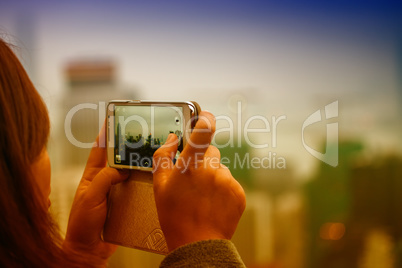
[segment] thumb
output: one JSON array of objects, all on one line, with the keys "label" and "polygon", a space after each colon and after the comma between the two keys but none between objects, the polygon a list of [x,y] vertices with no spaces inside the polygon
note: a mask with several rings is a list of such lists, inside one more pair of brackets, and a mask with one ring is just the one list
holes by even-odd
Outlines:
[{"label": "thumb", "polygon": [[153,171],[154,185],[158,185],[164,182],[168,176],[173,168],[174,165],[172,160],[173,160],[176,154],[178,146],[178,139],[175,134],[171,133],[168,137],[165,144],[156,151],[153,156]]},{"label": "thumb", "polygon": [[208,149],[214,134],[216,126],[216,122],[215,118],[210,112],[203,111],[198,115],[198,120],[191,134],[189,139],[186,141],[188,142],[183,151],[181,155],[184,159],[188,159],[191,161],[195,161],[201,157],[203,157],[205,153]]},{"label": "thumb", "polygon": [[123,181],[128,178],[129,172],[128,170],[118,170],[110,167],[106,167],[101,170],[95,177],[92,182],[88,187],[87,193],[89,199],[95,203],[102,203],[104,200],[112,185]]}]

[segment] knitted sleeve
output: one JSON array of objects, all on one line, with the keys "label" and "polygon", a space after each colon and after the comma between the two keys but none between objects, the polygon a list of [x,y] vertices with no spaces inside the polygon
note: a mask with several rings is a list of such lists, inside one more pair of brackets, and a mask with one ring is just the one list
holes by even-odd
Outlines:
[{"label": "knitted sleeve", "polygon": [[206,240],[192,243],[183,246],[176,249],[167,255],[160,265],[160,268],[175,267],[245,267],[245,266],[233,243],[228,240]]}]

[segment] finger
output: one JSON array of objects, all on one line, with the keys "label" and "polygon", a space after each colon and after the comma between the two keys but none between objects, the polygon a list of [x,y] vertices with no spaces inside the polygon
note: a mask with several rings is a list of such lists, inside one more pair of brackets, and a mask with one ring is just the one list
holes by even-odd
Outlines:
[{"label": "finger", "polygon": [[206,151],[204,155],[206,157],[215,157],[220,159],[220,152],[218,148],[212,145],[210,145]]},{"label": "finger", "polygon": [[210,112],[202,111],[199,116],[195,128],[194,128],[190,137],[187,142],[182,154],[182,157],[191,161],[196,161],[196,159],[201,159],[204,155],[208,148],[211,142],[213,135],[215,131],[215,118]]},{"label": "finger", "polygon": [[128,178],[129,174],[129,170],[118,170],[110,167],[106,167],[101,170],[94,178],[89,186],[87,191],[89,200],[90,200],[96,204],[99,204],[104,201],[112,185],[116,184],[123,181]]},{"label": "finger", "polygon": [[87,161],[86,169],[91,168],[102,168],[106,166],[107,160],[107,153],[105,144],[104,144],[106,140],[106,119],[91,150],[89,157]]},{"label": "finger", "polygon": [[214,146],[210,145],[205,153],[204,158],[205,163],[210,167],[214,169],[217,169],[221,167],[220,158],[220,151]]},{"label": "finger", "polygon": [[168,176],[173,168],[173,160],[176,154],[178,146],[178,139],[175,134],[171,133],[168,137],[165,144],[160,147],[153,155],[153,162],[154,184],[158,184]]}]

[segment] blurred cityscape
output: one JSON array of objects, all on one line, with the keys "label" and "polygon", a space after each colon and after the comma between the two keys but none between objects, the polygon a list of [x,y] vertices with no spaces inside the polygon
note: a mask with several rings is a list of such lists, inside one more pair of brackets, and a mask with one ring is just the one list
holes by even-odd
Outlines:
[{"label": "blurred cityscape", "polygon": [[[234,176],[246,190],[247,206],[233,239],[247,267],[254,268],[379,268],[402,267],[402,148],[400,140],[402,133],[402,53],[400,25],[395,25],[396,35],[380,17],[375,22],[363,16],[356,22],[349,13],[350,25],[337,26],[338,35],[327,35],[327,29],[319,27],[322,18],[307,26],[315,34],[297,33],[285,28],[266,27],[267,21],[252,20],[256,28],[243,26],[236,20],[233,27],[193,23],[199,38],[174,31],[176,17],[161,24],[173,32],[157,31],[129,28],[109,30],[113,43],[107,43],[102,29],[90,24],[77,39],[91,40],[76,47],[67,38],[67,30],[80,32],[78,26],[60,22],[54,31],[50,22],[33,16],[4,15],[0,25],[14,25],[12,41],[23,42],[24,46],[17,53],[48,106],[52,124],[51,136],[48,147],[52,163],[52,211],[64,232],[67,226],[69,210],[88,155],[105,117],[107,101],[115,99],[141,99],[194,100],[217,116],[217,132],[214,141]],[[333,167],[313,157],[303,147],[301,135],[302,124],[309,115],[333,101],[339,101],[339,116],[328,121],[339,123],[339,142],[327,141],[327,122],[320,121],[305,130],[305,143],[318,152],[336,157],[335,151],[326,151],[329,145],[337,148],[338,165]],[[158,267],[163,256],[120,247],[111,259],[109,267]],[[265,166],[246,166],[249,161],[264,158]],[[135,32],[137,39],[125,39],[129,30]],[[257,131],[244,132],[246,124],[250,130],[265,130],[262,134]],[[251,147],[269,142],[268,148]],[[52,61],[52,56],[44,56],[48,52],[60,61]],[[132,66],[123,60],[139,62]],[[228,129],[234,130],[233,136],[227,135]],[[152,34],[164,39],[151,39]],[[78,14],[73,23],[80,23]],[[48,35],[41,27],[54,34]],[[51,15],[50,20],[59,21]],[[273,33],[266,38],[266,32]]]},{"label": "blurred cityscape", "polygon": [[129,134],[124,138],[121,137],[119,133],[121,133],[120,122],[117,126],[117,131],[115,139],[115,164],[129,165],[140,164],[137,166],[149,167],[153,167],[153,160],[152,158],[155,151],[161,146],[161,142],[159,138],[153,138],[151,134],[146,138],[140,133],[134,137]]},{"label": "blurred cityscape", "polygon": [[[254,155],[258,154],[258,149],[253,149],[243,139],[240,146],[228,146],[220,148],[222,158],[227,158],[233,175],[245,188],[247,196],[247,207],[233,239],[247,267],[293,268],[348,267],[370,268],[381,267],[402,267],[401,233],[402,229],[402,211],[399,205],[402,201],[402,160],[400,154],[388,154],[367,157],[364,143],[358,140],[344,140],[339,143],[339,165],[335,168],[323,163],[316,167],[309,178],[300,179],[293,169],[291,161],[281,168],[275,168],[275,164],[266,168],[235,167],[237,159],[243,159],[250,154]],[[135,99],[135,91],[120,92],[113,79],[115,68],[110,61],[93,60],[89,62],[80,61],[67,64],[65,72],[67,78],[68,96],[64,101],[64,117],[75,106],[86,102],[97,103],[113,99],[118,95],[123,99]],[[74,189],[90,149],[78,148],[66,140],[63,149],[59,151],[61,162],[76,166],[75,183],[70,184],[69,200],[61,201],[66,194],[64,182],[70,180],[71,172],[64,175],[58,174],[56,180],[61,184],[55,187],[53,198],[58,199],[55,204],[64,204],[67,208],[72,201]],[[71,125],[73,136],[81,142],[92,142],[96,136],[99,126],[98,108],[82,110],[73,117]],[[121,247],[111,260],[111,267],[127,267],[142,262],[146,266],[157,266],[162,257]],[[320,151],[325,151],[326,144],[322,144]],[[225,143],[217,140],[217,144]]]}]

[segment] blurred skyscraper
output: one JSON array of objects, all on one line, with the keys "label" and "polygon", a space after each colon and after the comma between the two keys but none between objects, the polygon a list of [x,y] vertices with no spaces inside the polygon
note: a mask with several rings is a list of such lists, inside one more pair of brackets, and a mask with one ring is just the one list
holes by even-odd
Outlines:
[{"label": "blurred skyscraper", "polygon": [[[72,61],[67,64],[64,70],[64,74],[66,78],[67,91],[63,100],[63,107],[62,120],[65,122],[63,135],[65,147],[63,151],[64,159],[63,164],[81,164],[85,163],[90,151],[90,144],[94,142],[104,121],[106,111],[105,107],[108,101],[115,99],[134,99],[135,93],[135,89],[125,89],[118,83],[116,65],[114,61],[109,59],[82,59]],[[71,125],[71,133],[69,132]]]},{"label": "blurred skyscraper", "polygon": [[306,267],[379,267],[375,263],[382,262],[382,267],[401,267],[401,237],[402,221],[400,204],[401,200],[402,185],[400,180],[402,172],[401,165],[401,157],[389,155],[372,156],[365,160],[362,154],[363,150],[362,144],[358,142],[344,142],[339,145],[341,163],[335,171],[326,165],[322,164],[315,178],[307,184],[306,193],[310,242],[308,247]]},{"label": "blurred skyscraper", "polygon": [[135,97],[135,90],[125,90],[118,82],[116,76],[116,65],[112,60],[108,60],[90,59],[92,60],[75,60],[68,63],[64,69],[64,74],[66,78],[66,90],[59,106],[59,122],[54,125],[58,128],[52,130],[52,134],[49,142],[50,148],[55,147],[52,157],[52,168],[53,178],[52,201],[55,211],[58,211],[58,219],[62,230],[65,230],[68,220],[68,213],[71,207],[75,191],[81,176],[93,143],[95,140],[104,121],[106,111],[105,108],[106,103],[111,99],[125,98],[129,99]]},{"label": "blurred skyscraper", "polygon": [[402,37],[399,38],[398,48],[398,52],[397,73],[398,83],[397,85],[399,97],[399,106],[398,104],[399,112],[400,112],[399,116],[402,117]]},{"label": "blurred skyscraper", "polygon": [[15,42],[17,46],[22,49],[18,49],[18,54],[20,60],[33,83],[37,82],[37,47],[36,20],[34,14],[30,12],[23,11],[19,13],[18,19],[15,20],[15,33],[14,38],[16,38]]}]

